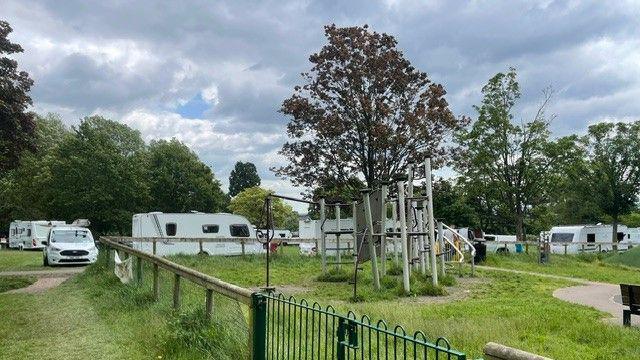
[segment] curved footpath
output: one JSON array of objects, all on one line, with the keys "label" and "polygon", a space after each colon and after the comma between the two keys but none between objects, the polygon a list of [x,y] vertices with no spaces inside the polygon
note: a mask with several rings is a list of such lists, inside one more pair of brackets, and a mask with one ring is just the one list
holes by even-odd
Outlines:
[{"label": "curved footpath", "polygon": [[3,293],[4,294],[21,293],[27,293],[31,294],[36,293],[40,293],[52,288],[56,287],[71,277],[84,271],[86,267],[74,267],[72,268],[66,268],[55,270],[54,269],[48,270],[18,271],[8,271],[0,272],[0,276],[33,276],[37,277],[37,281],[29,286],[23,288],[11,290]]},{"label": "curved footpath", "polygon": [[[620,297],[620,288],[618,284],[614,284],[594,282],[585,279],[539,273],[533,272],[483,266],[477,266],[477,268],[485,270],[500,271],[566,280],[581,283],[580,285],[556,289],[553,293],[554,297],[567,302],[591,307],[603,312],[609,313],[613,317],[604,319],[606,321],[613,324],[622,325],[622,312],[626,307],[621,304]],[[631,319],[632,325],[640,326],[640,317],[632,315]]]}]

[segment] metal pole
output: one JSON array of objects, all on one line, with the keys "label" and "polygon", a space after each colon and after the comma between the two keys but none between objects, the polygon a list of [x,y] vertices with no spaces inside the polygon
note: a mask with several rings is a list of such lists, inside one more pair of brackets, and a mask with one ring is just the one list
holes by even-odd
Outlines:
[{"label": "metal pole", "polygon": [[384,181],[381,185],[381,191],[380,195],[381,199],[381,214],[380,219],[381,257],[381,273],[383,276],[386,275],[386,264],[387,260],[386,247],[386,221],[387,217],[386,212],[386,201],[388,190],[388,183]]},{"label": "metal pole", "polygon": [[429,231],[430,261],[432,277],[432,285],[438,285],[438,280],[437,261],[435,251],[435,229],[433,209],[432,177],[431,166],[431,159],[427,158],[425,161],[426,187],[427,205],[427,212]]},{"label": "metal pole", "polygon": [[[341,221],[340,206],[336,204],[334,207],[335,214],[336,220],[336,230],[337,232],[341,231]],[[336,240],[337,262],[337,268],[341,270],[341,264],[340,243],[340,235],[338,232],[336,235]]]},{"label": "metal pole", "polygon": [[404,186],[402,181],[397,181],[398,197],[398,205],[400,224],[400,240],[402,248],[402,255],[403,277],[403,286],[405,293],[409,294],[410,290],[410,286],[409,277],[410,273],[408,256],[407,239],[406,217],[405,210],[405,205]]},{"label": "metal pole", "polygon": [[372,273],[374,284],[374,288],[379,291],[380,287],[380,282],[378,269],[377,262],[377,257],[373,234],[374,230],[372,217],[371,210],[369,189],[363,189],[361,191],[363,195],[363,202],[365,213],[365,217],[367,224],[368,231],[367,232],[367,239],[369,243],[369,248],[371,259],[372,269]]},{"label": "metal pole", "polygon": [[270,235],[271,223],[271,197],[267,195],[266,202],[266,259],[266,288],[268,289],[270,285],[270,245],[271,239]]},{"label": "metal pole", "polygon": [[325,199],[321,197],[320,202],[320,213],[321,235],[321,246],[322,268],[322,273],[325,274],[327,273],[327,269],[326,248],[326,237],[324,229],[324,223],[326,218],[325,209]]}]

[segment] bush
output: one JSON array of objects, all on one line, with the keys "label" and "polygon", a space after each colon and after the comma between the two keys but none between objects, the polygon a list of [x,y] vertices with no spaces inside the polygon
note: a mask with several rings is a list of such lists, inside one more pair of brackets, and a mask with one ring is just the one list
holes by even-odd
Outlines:
[{"label": "bush", "polygon": [[438,281],[439,279],[439,284],[443,286],[452,286],[456,285],[457,281],[455,277],[450,274],[442,275],[444,274],[439,274]]},{"label": "bush", "polygon": [[416,295],[431,296],[444,296],[448,294],[444,287],[440,285],[435,286],[429,282],[425,283],[419,284],[415,290]]},{"label": "bush", "polygon": [[342,269],[333,268],[328,270],[326,274],[322,274],[317,277],[317,281],[322,282],[345,282],[351,280],[354,275]]},{"label": "bush", "polygon": [[397,286],[399,282],[397,278],[390,276],[385,276],[381,278],[381,284],[382,288],[387,289],[393,289]]}]

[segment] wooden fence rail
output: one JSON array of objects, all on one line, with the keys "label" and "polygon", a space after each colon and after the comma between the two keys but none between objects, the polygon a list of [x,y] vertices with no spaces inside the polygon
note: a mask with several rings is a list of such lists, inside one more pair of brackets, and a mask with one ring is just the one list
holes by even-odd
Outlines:
[{"label": "wooden fence rail", "polygon": [[142,281],[142,262],[147,261],[153,265],[153,294],[156,301],[159,299],[159,269],[161,268],[174,274],[173,291],[173,305],[174,309],[179,309],[181,304],[181,280],[184,279],[204,288],[205,292],[205,316],[209,322],[211,319],[213,308],[213,296],[214,292],[249,306],[250,310],[249,329],[249,345],[248,349],[253,353],[254,329],[254,313],[253,308],[256,304],[254,294],[251,290],[228,283],[219,279],[173,262],[161,257],[138,250],[134,249],[127,245],[120,243],[120,241],[127,241],[131,238],[107,237],[99,237],[99,242],[103,244],[107,249],[110,263],[113,258],[113,251],[118,250],[136,258],[136,279],[139,285]]}]

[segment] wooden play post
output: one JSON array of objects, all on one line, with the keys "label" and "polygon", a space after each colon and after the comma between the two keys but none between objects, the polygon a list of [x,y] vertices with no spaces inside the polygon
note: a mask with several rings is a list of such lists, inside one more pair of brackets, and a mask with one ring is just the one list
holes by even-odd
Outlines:
[{"label": "wooden play post", "polygon": [[[393,228],[393,232],[397,232],[398,215],[397,212],[397,202],[395,201],[391,203],[392,205],[392,212]],[[399,263],[399,256],[397,247],[398,239],[396,236],[393,236],[393,241],[394,261],[397,266]]]},{"label": "wooden play post", "polygon": [[326,238],[324,229],[324,225],[326,217],[325,210],[325,199],[321,197],[320,202],[320,213],[321,235],[321,246],[322,268],[322,273],[325,274],[327,273],[327,269],[326,248]]},{"label": "wooden play post", "polygon": [[387,215],[386,201],[388,190],[388,186],[389,182],[381,182],[381,194],[380,192],[381,202],[380,232],[381,260],[381,273],[383,276],[386,275],[386,264],[387,260],[386,245],[386,223]]},{"label": "wooden play post", "polygon": [[407,240],[407,228],[406,224],[404,184],[401,178],[397,181],[398,197],[398,205],[400,225],[400,239],[402,250],[403,283],[403,288],[406,293],[410,293],[410,284],[409,277],[410,275],[409,262]]},{"label": "wooden play post", "polygon": [[[409,235],[407,238],[407,244],[409,252],[409,256],[408,256],[413,268],[417,269],[419,265],[418,263],[413,261],[416,257],[416,246],[414,236]],[[407,198],[412,198],[414,195],[413,178],[413,164],[407,164]],[[413,200],[411,199],[406,199],[406,221],[408,225],[413,225]]]},{"label": "wooden play post", "polygon": [[427,214],[428,220],[427,224],[429,228],[430,264],[431,265],[432,285],[438,285],[438,280],[437,261],[435,251],[435,228],[433,208],[432,176],[431,165],[431,159],[427,158],[425,161],[425,165],[427,206]]},{"label": "wooden play post", "polygon": [[378,290],[380,289],[380,283],[377,260],[376,248],[375,248],[373,231],[374,231],[372,215],[371,211],[370,198],[370,189],[364,189],[360,191],[363,195],[363,204],[365,211],[365,218],[367,225],[368,230],[367,233],[367,240],[369,244],[369,248],[371,259],[373,280],[375,289]]},{"label": "wooden play post", "polygon": [[341,269],[340,237],[341,234],[339,232],[341,229],[341,220],[340,207],[339,203],[334,205],[334,209],[336,220],[336,243],[337,269]]},{"label": "wooden play post", "polygon": [[354,261],[357,264],[360,254],[357,253],[357,233],[358,229],[357,216],[357,200],[353,200],[352,203],[352,207],[353,229],[353,234],[352,232],[354,248],[356,254]]}]

